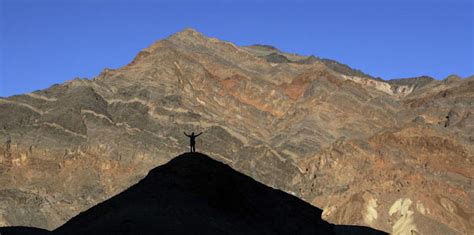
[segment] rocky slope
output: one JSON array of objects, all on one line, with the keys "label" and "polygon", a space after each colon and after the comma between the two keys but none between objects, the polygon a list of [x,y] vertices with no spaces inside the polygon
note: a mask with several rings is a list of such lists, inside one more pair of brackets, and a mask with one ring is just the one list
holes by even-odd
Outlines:
[{"label": "rocky slope", "polygon": [[205,36],[194,30],[188,29],[156,42],[142,50],[130,64],[116,70],[106,69],[93,80],[77,79],[36,92],[0,99],[0,184],[0,226],[16,225],[54,229],[72,217],[138,182],[151,169],[188,148],[183,131],[205,131],[198,139],[198,149],[263,183],[292,194],[323,209],[323,217],[333,223],[367,225],[384,231],[396,233],[448,234],[469,233],[474,230],[474,191],[473,187],[474,157],[474,77],[461,79],[455,75],[443,80],[420,78],[382,81],[334,61],[285,53],[271,46],[258,45],[242,47]]}]

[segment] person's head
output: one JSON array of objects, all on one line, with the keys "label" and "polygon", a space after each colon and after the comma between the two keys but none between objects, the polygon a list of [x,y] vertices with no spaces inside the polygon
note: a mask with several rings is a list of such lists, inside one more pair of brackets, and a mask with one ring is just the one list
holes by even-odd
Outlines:
[{"label": "person's head", "polygon": [[193,131],[191,135],[194,135],[194,133]]}]

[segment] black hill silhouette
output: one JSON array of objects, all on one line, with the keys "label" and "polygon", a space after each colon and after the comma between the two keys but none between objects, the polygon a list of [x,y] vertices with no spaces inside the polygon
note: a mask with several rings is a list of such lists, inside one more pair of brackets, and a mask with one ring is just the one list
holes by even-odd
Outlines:
[{"label": "black hill silhouette", "polygon": [[386,234],[370,228],[356,226],[341,226],[331,224],[321,219],[321,210],[291,195],[264,185],[222,163],[200,153],[185,153],[173,159],[169,162],[150,171],[144,179],[123,192],[79,214],[57,229],[52,233],[65,234],[221,234]]},{"label": "black hill silhouette", "polygon": [[16,226],[13,226],[9,227],[0,227],[0,234],[3,235],[14,235],[33,234],[38,235],[47,234],[51,234],[51,232],[47,230],[43,229],[30,227]]},{"label": "black hill silhouette", "polygon": [[191,135],[186,134],[186,132],[184,132],[184,136],[185,135],[190,138],[190,152],[196,152],[195,149],[195,138],[201,135],[202,133],[202,132],[196,135],[194,134],[196,133],[192,132]]}]

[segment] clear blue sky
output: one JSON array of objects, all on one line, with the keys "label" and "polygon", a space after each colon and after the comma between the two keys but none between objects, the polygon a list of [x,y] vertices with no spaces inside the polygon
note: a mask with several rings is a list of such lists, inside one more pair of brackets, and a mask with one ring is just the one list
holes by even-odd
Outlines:
[{"label": "clear blue sky", "polygon": [[474,17],[472,0],[371,0],[351,1],[347,0],[325,1],[196,1],[188,2],[140,0],[136,1],[86,0],[0,0],[0,96],[7,96],[46,88],[53,84],[79,77],[94,78],[104,67],[117,68],[129,63],[140,49],[148,46],[153,42],[188,27],[194,28],[209,36],[233,42],[239,45],[247,45],[256,43],[273,45],[285,51],[334,59],[370,74],[386,79],[427,75],[440,79],[454,73],[464,77],[474,75]]}]

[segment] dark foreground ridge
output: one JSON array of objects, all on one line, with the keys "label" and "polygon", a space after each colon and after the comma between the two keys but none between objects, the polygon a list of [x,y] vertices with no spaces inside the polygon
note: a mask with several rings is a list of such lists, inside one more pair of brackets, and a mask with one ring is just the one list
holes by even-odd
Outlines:
[{"label": "dark foreground ridge", "polygon": [[264,185],[234,170],[228,166],[199,153],[187,153],[179,156],[169,162],[150,171],[146,177],[134,186],[78,215],[57,229],[52,233],[81,234],[111,234],[140,234],[144,233],[163,234],[315,234],[385,234],[370,228],[355,226],[342,226],[330,224],[321,219],[321,210],[291,195]]}]

